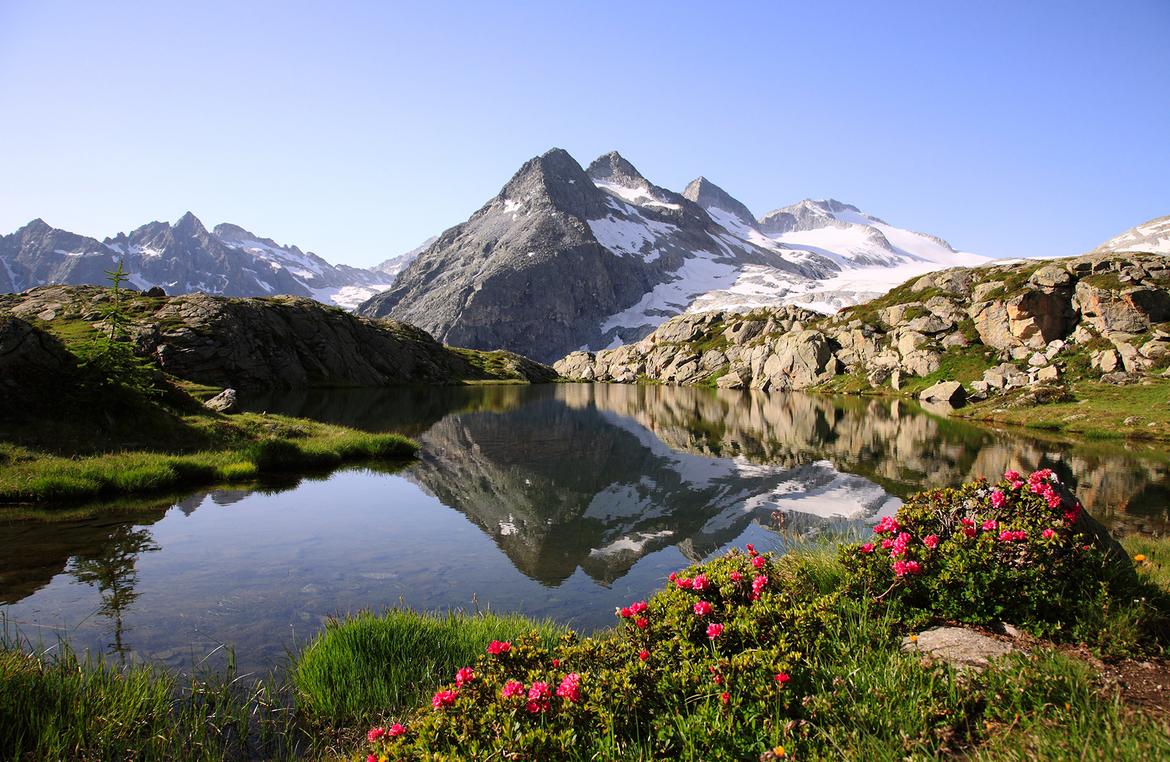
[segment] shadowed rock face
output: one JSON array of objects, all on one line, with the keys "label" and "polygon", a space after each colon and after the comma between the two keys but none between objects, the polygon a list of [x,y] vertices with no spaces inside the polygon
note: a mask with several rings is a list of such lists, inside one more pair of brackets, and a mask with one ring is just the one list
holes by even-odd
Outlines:
[{"label": "shadowed rock face", "polygon": [[[127,308],[135,318],[132,329],[139,353],[154,358],[164,371],[182,379],[209,385],[241,389],[294,388],[321,386],[381,386],[408,383],[443,384],[465,379],[509,378],[546,381],[556,377],[551,369],[515,355],[500,355],[498,372],[486,372],[463,355],[439,344],[422,330],[394,321],[362,319],[306,298],[234,299],[198,294],[157,298],[130,293]],[[24,294],[0,296],[0,313],[51,324],[60,320],[101,327],[101,307],[111,299],[107,289],[56,286],[38,288]]]}]

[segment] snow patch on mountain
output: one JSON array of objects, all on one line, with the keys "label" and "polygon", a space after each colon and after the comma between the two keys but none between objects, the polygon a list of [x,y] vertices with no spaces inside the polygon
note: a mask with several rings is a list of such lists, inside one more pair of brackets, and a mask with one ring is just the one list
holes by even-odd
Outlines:
[{"label": "snow patch on mountain", "polygon": [[1127,252],[1146,252],[1170,254],[1170,215],[1150,220],[1126,231],[1099,246],[1095,251],[1120,253]]}]

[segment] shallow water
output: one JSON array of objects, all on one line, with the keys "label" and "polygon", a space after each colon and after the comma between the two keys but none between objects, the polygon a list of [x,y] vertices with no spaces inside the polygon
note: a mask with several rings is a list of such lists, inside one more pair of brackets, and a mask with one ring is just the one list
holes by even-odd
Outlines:
[{"label": "shallow water", "polygon": [[671,570],[746,541],[765,549],[859,530],[896,509],[900,498],[926,486],[945,486],[1012,468],[1052,467],[1076,489],[1090,511],[1118,531],[1167,531],[1170,465],[1160,447],[1060,443],[982,429],[933,417],[903,402],[649,386],[550,385],[299,393],[249,401],[251,407],[413,435],[424,445],[419,461],[400,471],[353,469],[249,491],[211,491],[127,507],[100,519],[0,521],[0,615],[11,633],[48,644],[63,636],[75,646],[186,670],[212,653],[208,664],[220,663],[229,644],[243,670],[280,667],[289,652],[317,632],[331,615],[401,605],[422,609],[489,608],[551,617],[587,631],[612,623],[614,607],[651,593]]}]

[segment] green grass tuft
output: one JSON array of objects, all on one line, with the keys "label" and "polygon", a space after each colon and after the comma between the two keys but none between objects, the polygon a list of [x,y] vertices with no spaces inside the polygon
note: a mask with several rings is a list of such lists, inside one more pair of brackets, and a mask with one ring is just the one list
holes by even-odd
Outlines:
[{"label": "green grass tuft", "polygon": [[423,614],[406,610],[392,610],[380,615],[367,612],[330,625],[298,656],[292,674],[299,706],[318,721],[337,723],[352,722],[372,716],[388,716],[428,697],[438,684],[451,681],[456,670],[474,661],[492,640],[511,640],[535,630],[549,647],[562,636],[566,630],[550,621],[535,621],[518,616],[454,613],[443,615]]}]

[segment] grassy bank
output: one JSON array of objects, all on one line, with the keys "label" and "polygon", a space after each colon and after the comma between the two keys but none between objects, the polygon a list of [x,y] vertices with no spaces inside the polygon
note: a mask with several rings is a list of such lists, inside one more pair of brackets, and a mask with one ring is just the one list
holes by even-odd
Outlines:
[{"label": "grassy bank", "polygon": [[[614,630],[576,642],[551,624],[510,616],[437,616],[397,610],[382,616],[364,614],[329,627],[295,659],[287,685],[230,674],[181,679],[153,669],[82,660],[66,650],[30,656],[8,643],[0,652],[0,757],[28,759],[324,759],[364,757],[369,750],[363,737],[370,726],[403,722],[414,734],[419,721],[438,712],[410,709],[464,665],[474,665],[479,680],[488,679],[494,658],[512,667],[533,658],[545,669],[557,652],[571,660],[583,653],[595,662],[571,661],[560,670],[581,673],[587,700],[613,704],[608,720],[616,728],[638,713],[644,691],[687,670],[687,660],[672,658],[665,643],[643,664],[636,658],[626,691],[606,697],[590,693],[590,684],[608,679],[604,663],[620,645],[629,619]],[[747,691],[740,659],[727,652],[719,684],[703,669],[703,688],[670,709],[669,725],[641,736],[589,735],[584,724],[571,752],[545,759],[660,759],[665,738],[677,759],[936,759],[962,756],[977,760],[1148,760],[1170,755],[1170,712],[1136,704],[1129,696],[1135,686],[1108,680],[1106,671],[1132,663],[1126,658],[1100,664],[1073,646],[1040,643],[979,673],[957,670],[902,651],[903,624],[870,602],[837,596],[830,610],[820,612],[815,644],[786,667],[793,682],[778,690],[800,692],[794,715],[779,712],[761,727],[748,715],[739,695]],[[767,572],[795,597],[768,616],[803,618],[805,601],[842,590],[846,572],[834,548],[815,545],[769,562]],[[1138,576],[1170,594],[1170,538],[1126,538],[1126,550],[1139,558]],[[483,655],[491,640],[510,642],[510,652],[498,658]],[[1144,647],[1127,655],[1165,665],[1155,652]],[[457,756],[486,758],[484,748],[468,745]],[[807,639],[811,632],[799,626],[791,629],[790,638]],[[521,709],[514,722],[529,725],[529,715]],[[444,744],[431,750],[438,755],[455,752]],[[720,695],[732,690],[737,697],[725,705]],[[766,695],[777,701],[775,682]]]},{"label": "grassy bank", "polygon": [[337,426],[276,415],[248,414],[222,416],[206,412],[192,412],[175,418],[182,436],[156,442],[150,449],[100,441],[112,450],[103,452],[78,441],[76,430],[72,439],[79,453],[55,451],[36,446],[0,442],[0,503],[71,501],[156,492],[204,485],[247,482],[274,475],[334,468],[350,462],[410,458],[417,452],[418,444],[397,434],[373,434]]},{"label": "grassy bank", "polygon": [[970,420],[1019,426],[1092,438],[1125,438],[1170,440],[1170,379],[1151,379],[1139,384],[1120,386],[1090,381],[1083,381],[1070,385],[1068,395],[1060,400],[1039,404],[1028,396],[1027,390],[990,399],[956,411],[953,415]]}]

